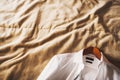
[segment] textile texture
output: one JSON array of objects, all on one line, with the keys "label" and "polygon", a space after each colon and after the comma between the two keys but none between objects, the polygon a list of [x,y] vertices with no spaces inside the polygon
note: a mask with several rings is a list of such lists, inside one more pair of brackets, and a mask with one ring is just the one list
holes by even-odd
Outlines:
[{"label": "textile texture", "polygon": [[36,80],[38,76],[52,57],[57,54],[67,53],[70,52],[70,53],[78,51],[84,48],[92,46],[95,47],[99,48],[108,59],[108,60],[119,68],[120,68],[120,13],[120,0],[0,0],[0,80]]}]

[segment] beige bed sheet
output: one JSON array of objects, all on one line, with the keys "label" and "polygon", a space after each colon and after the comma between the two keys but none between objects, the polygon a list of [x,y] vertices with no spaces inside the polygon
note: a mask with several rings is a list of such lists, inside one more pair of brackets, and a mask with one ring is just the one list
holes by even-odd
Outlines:
[{"label": "beige bed sheet", "polygon": [[120,68],[120,1],[118,0],[0,0],[0,80],[36,80],[36,79],[50,59],[56,54],[60,54],[70,52],[74,52],[78,51],[83,48],[91,46],[98,47],[110,61],[112,63],[116,65],[116,66]]}]

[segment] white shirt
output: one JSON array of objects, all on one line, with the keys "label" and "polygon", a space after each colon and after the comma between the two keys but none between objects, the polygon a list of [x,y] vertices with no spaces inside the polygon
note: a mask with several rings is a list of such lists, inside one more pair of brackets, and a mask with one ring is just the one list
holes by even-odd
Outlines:
[{"label": "white shirt", "polygon": [[71,53],[55,55],[46,66],[45,68],[39,76],[37,80],[120,80],[120,70],[118,69],[107,60],[102,54],[101,59],[102,60],[97,59],[93,54],[90,54],[83,56],[83,50],[80,51],[75,53]]}]

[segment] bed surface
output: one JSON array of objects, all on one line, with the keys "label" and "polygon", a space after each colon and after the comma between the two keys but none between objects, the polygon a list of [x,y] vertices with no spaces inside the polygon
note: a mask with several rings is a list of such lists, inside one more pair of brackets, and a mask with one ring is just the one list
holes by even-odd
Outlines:
[{"label": "bed surface", "polygon": [[114,64],[119,68],[120,68],[120,13],[120,1],[118,0],[1,0],[0,3],[0,80],[35,80],[44,68],[45,66],[48,62],[54,55],[59,54],[78,51],[89,46],[98,47],[109,60],[110,62]]}]

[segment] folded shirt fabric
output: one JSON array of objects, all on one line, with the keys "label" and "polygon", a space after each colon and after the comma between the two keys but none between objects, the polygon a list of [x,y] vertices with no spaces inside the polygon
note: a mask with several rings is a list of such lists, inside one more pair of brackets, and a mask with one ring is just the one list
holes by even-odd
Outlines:
[{"label": "folded shirt fabric", "polygon": [[80,50],[79,52],[63,54],[59,54],[54,56],[46,66],[45,68],[39,76],[37,80],[120,80],[120,70],[108,61],[102,53],[101,51],[101,57],[100,61],[99,59],[94,56],[96,55],[91,54],[83,55],[83,50]]}]

